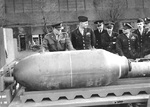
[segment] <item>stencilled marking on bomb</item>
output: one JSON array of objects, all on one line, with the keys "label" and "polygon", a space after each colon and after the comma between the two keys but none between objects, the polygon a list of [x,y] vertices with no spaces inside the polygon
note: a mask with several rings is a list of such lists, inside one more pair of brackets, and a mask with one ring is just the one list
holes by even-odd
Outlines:
[{"label": "stencilled marking on bomb", "polygon": [[7,104],[7,101],[4,101],[4,104]]},{"label": "stencilled marking on bomb", "polygon": [[41,83],[47,87],[47,88],[54,89],[59,89],[61,84],[60,82],[62,81],[60,81],[55,79],[55,77],[49,76],[44,76],[43,81],[43,83]]},{"label": "stencilled marking on bomb", "polygon": [[94,82],[92,78],[91,78],[87,80],[87,86],[93,86],[94,84]]},{"label": "stencilled marking on bomb", "polygon": [[6,98],[7,96],[6,95],[2,95],[1,98]]}]

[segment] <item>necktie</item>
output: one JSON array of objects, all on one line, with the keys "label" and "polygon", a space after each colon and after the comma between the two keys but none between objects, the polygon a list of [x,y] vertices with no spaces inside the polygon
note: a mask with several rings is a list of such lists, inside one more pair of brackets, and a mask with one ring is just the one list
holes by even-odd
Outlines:
[{"label": "necktie", "polygon": [[140,31],[139,29],[141,36],[143,32],[143,31],[141,28]]},{"label": "necktie", "polygon": [[84,35],[84,30],[85,32],[84,28],[83,31],[82,35]]},{"label": "necktie", "polygon": [[60,35],[56,34],[56,40],[59,40],[59,36]]},{"label": "necktie", "polygon": [[101,30],[99,30],[99,33],[101,33]]}]

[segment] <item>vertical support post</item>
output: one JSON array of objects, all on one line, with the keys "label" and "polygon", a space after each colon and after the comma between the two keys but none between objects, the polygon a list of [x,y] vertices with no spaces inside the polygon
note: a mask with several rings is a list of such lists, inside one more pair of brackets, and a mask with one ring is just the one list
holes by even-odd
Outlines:
[{"label": "vertical support post", "polygon": [[5,52],[4,39],[3,28],[0,28],[0,69],[5,65],[6,61],[6,52],[5,54],[6,50]]},{"label": "vertical support post", "polygon": [[11,28],[3,28],[4,35],[5,41],[5,48],[7,53],[6,64],[8,64],[12,62],[15,58],[14,44],[13,36],[13,32]]},{"label": "vertical support post", "polygon": [[0,76],[0,92],[3,91],[4,91],[5,87],[4,83],[3,76]]},{"label": "vertical support post", "polygon": [[147,107],[150,107],[150,94],[149,97],[147,104]]}]

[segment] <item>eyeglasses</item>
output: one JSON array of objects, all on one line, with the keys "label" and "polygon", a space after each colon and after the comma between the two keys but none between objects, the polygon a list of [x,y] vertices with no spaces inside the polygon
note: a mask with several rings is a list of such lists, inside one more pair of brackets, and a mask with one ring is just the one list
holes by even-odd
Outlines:
[{"label": "eyeglasses", "polygon": [[114,28],[107,27],[107,29],[111,30],[112,29]]},{"label": "eyeglasses", "polygon": [[102,25],[103,24],[98,24],[97,27],[101,27]]}]

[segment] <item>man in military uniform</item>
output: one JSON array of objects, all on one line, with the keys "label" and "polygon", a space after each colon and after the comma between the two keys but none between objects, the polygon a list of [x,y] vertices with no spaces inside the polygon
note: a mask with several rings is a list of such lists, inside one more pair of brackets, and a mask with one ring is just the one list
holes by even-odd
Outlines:
[{"label": "man in military uniform", "polygon": [[114,24],[113,22],[109,22],[106,24],[106,28],[107,32],[102,34],[101,36],[101,40],[102,44],[101,44],[103,48],[104,49],[110,52],[115,53],[116,53],[116,41],[118,34],[119,33],[113,32]]},{"label": "man in military uniform", "polygon": [[145,35],[145,41],[143,47],[143,56],[149,55],[148,56],[150,57],[149,53],[150,55],[150,18],[148,17],[146,18],[145,19],[145,26],[146,30]]},{"label": "man in military uniform", "polygon": [[93,31],[91,30],[93,29],[88,28],[88,18],[84,16],[80,16],[78,17],[79,21],[79,25],[77,29],[76,29],[72,32],[71,33],[71,39],[73,46],[76,50],[81,50],[90,49],[94,48],[95,44],[95,36]]},{"label": "man in military uniform", "polygon": [[59,23],[52,25],[52,33],[46,34],[43,40],[43,45],[42,43],[43,47],[43,51],[47,51],[45,50],[52,51],[64,51],[68,49],[69,50],[74,50],[74,49],[71,42],[69,37],[67,33],[62,33],[62,29],[63,29],[62,23]]},{"label": "man in military uniform", "polygon": [[141,55],[140,57],[144,57],[143,48],[144,50],[144,43],[146,40],[146,35],[145,37],[146,29],[144,27],[144,20],[140,18],[138,19],[137,20],[137,29],[132,33],[134,33],[138,36],[139,50],[139,51]]},{"label": "man in military uniform", "polygon": [[122,34],[117,37],[116,44],[116,50],[120,56],[124,56],[130,59],[135,59],[139,57],[138,50],[138,39],[137,35],[131,32],[132,28],[132,26],[130,24],[126,23],[125,25],[124,23],[123,33],[124,34]]},{"label": "man in military uniform", "polygon": [[95,37],[96,39],[96,43],[95,48],[98,49],[102,49],[101,39],[101,35],[105,33],[107,33],[107,32],[104,28],[104,21],[102,20],[98,20],[93,23],[95,24],[97,28],[98,29],[94,30]]}]

